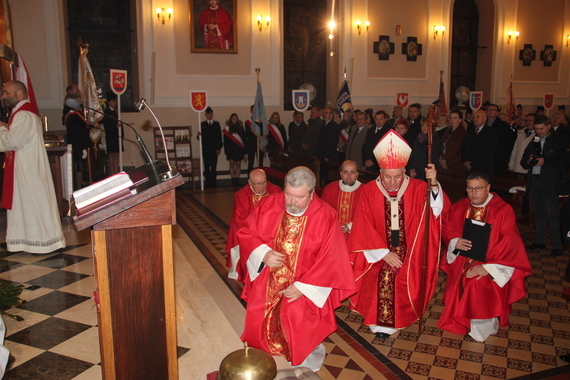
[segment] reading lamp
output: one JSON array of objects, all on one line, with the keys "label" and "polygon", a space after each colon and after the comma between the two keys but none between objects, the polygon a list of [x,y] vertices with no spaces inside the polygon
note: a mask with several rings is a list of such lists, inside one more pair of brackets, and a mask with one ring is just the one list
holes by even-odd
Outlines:
[{"label": "reading lamp", "polygon": [[160,174],[161,179],[164,181],[168,180],[178,175],[179,175],[178,171],[170,165],[168,154],[167,146],[162,127],[160,123],[151,108],[146,102],[146,98],[140,98],[142,99],[135,104],[136,108],[140,111],[148,107],[149,112],[151,113],[158,126],[161,133],[162,140],[165,151],[165,154],[168,167],[170,170],[166,172]]}]

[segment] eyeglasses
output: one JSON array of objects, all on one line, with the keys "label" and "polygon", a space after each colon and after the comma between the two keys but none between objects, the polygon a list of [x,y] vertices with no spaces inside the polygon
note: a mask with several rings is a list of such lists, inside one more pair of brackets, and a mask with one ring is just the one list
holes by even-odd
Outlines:
[{"label": "eyeglasses", "polygon": [[466,188],[467,192],[473,192],[473,191],[477,193],[481,192],[484,189],[489,185],[485,185],[487,186],[469,187]]}]

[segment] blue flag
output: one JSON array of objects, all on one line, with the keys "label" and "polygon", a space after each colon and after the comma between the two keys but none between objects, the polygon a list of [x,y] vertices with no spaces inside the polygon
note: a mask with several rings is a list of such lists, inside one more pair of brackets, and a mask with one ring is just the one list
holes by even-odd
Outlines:
[{"label": "blue flag", "polygon": [[260,138],[260,148],[264,148],[267,144],[267,140],[266,137],[268,132],[267,129],[267,121],[264,104],[262,90],[261,82],[259,80],[257,83],[257,90],[255,98],[254,106],[252,114],[252,130],[254,134]]},{"label": "blue flag", "polygon": [[341,116],[346,110],[353,109],[352,103],[351,101],[351,97],[347,81],[344,81],[343,85],[342,85],[337,99],[335,108],[338,110]]}]

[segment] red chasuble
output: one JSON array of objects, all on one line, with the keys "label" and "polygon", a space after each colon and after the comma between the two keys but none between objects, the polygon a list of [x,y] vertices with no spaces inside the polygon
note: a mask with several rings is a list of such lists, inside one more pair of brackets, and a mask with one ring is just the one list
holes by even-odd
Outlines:
[{"label": "red chasuble", "polygon": [[[250,345],[275,355],[283,355],[294,365],[298,365],[329,335],[337,329],[334,310],[341,305],[341,301],[354,293],[354,281],[346,251],[346,244],[334,210],[315,196],[304,214],[299,217],[289,215],[285,210],[283,193],[261,199],[248,221],[248,225],[238,232],[241,256],[240,261],[246,261],[253,250],[264,244],[285,254],[287,259],[282,267],[274,268],[265,267],[253,283],[247,274],[242,297],[247,303],[245,326],[241,339]],[[277,293],[295,281],[315,286],[333,288],[323,307],[319,308],[310,300],[304,296],[292,302]]]},{"label": "red chasuble", "polygon": [[[348,241],[348,245],[357,287],[357,294],[351,298],[351,308],[363,315],[365,324],[384,326],[398,329],[408,327],[422,316],[429,301],[434,293],[440,257],[441,217],[437,218],[431,213],[425,283],[421,285],[425,230],[426,182],[411,178],[408,186],[398,204],[400,227],[400,247],[392,247],[389,237],[390,221],[390,205],[377,186],[382,186],[379,178],[363,186],[362,194],[355,213],[351,232]],[[368,263],[362,251],[384,248],[391,249],[399,256],[403,263],[402,268],[393,269],[382,260],[375,263]],[[418,310],[421,290],[422,286],[424,290],[423,310]],[[444,195],[444,214],[449,206],[449,199]]]},{"label": "red chasuble", "polygon": [[[6,151],[4,161],[4,175],[2,189],[1,207],[7,209],[12,209],[14,189],[14,174],[16,155],[16,151]],[[27,111],[32,112],[38,115],[37,106],[32,105],[29,101],[20,106],[17,111],[11,114],[8,123],[7,127],[9,130],[14,116],[21,111]]]},{"label": "red chasuble", "polygon": [[[237,231],[246,225],[247,218],[251,215],[258,202],[263,198],[272,194],[280,193],[281,189],[277,186],[267,181],[266,193],[258,195],[253,192],[249,184],[234,194],[234,204],[228,234],[227,242],[225,250],[227,253],[226,265],[231,268],[232,264],[231,257],[231,249],[238,245]],[[243,276],[246,270],[244,261],[240,260],[237,265],[238,280],[243,282]]]},{"label": "red chasuble", "polygon": [[[340,188],[339,181],[328,184],[324,189],[321,198],[324,201],[333,207],[338,213],[338,218],[341,226],[344,226],[353,221],[353,216],[362,191],[363,185],[351,192],[342,191]],[[349,234],[344,234],[347,239]]]},{"label": "red chasuble", "polygon": [[206,44],[206,49],[228,49],[229,45],[233,45],[233,32],[232,28],[233,22],[228,11],[227,11],[219,6],[215,11],[209,8],[202,12],[198,20],[201,29],[204,33],[206,24],[215,24],[222,35],[218,36],[217,29],[207,31],[204,36]]},{"label": "red chasuble", "polygon": [[[484,209],[484,221],[492,225],[488,251],[486,260],[486,264],[499,264],[515,268],[513,275],[503,288],[499,287],[489,275],[479,278],[467,278],[464,274],[470,267],[482,264],[460,255],[452,264],[448,264],[446,259],[442,260],[441,267],[447,275],[446,285],[443,299],[445,306],[437,327],[465,336],[470,330],[470,319],[488,319],[498,317],[500,326],[507,326],[512,303],[517,301],[526,296],[526,288],[525,277],[531,275],[531,270],[527,254],[516,223],[516,218],[512,207],[502,200],[496,193]],[[443,240],[446,248],[452,239],[461,237],[465,218],[481,219],[471,211],[483,208],[471,207],[470,200],[466,198],[453,204],[444,221]]]}]

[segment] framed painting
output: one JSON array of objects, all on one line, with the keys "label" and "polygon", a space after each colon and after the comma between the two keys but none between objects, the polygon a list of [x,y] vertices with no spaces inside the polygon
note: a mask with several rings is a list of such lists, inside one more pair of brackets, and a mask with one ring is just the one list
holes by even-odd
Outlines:
[{"label": "framed painting", "polygon": [[233,54],[237,53],[237,0],[189,0],[190,24],[190,40],[192,53],[204,53]]}]

